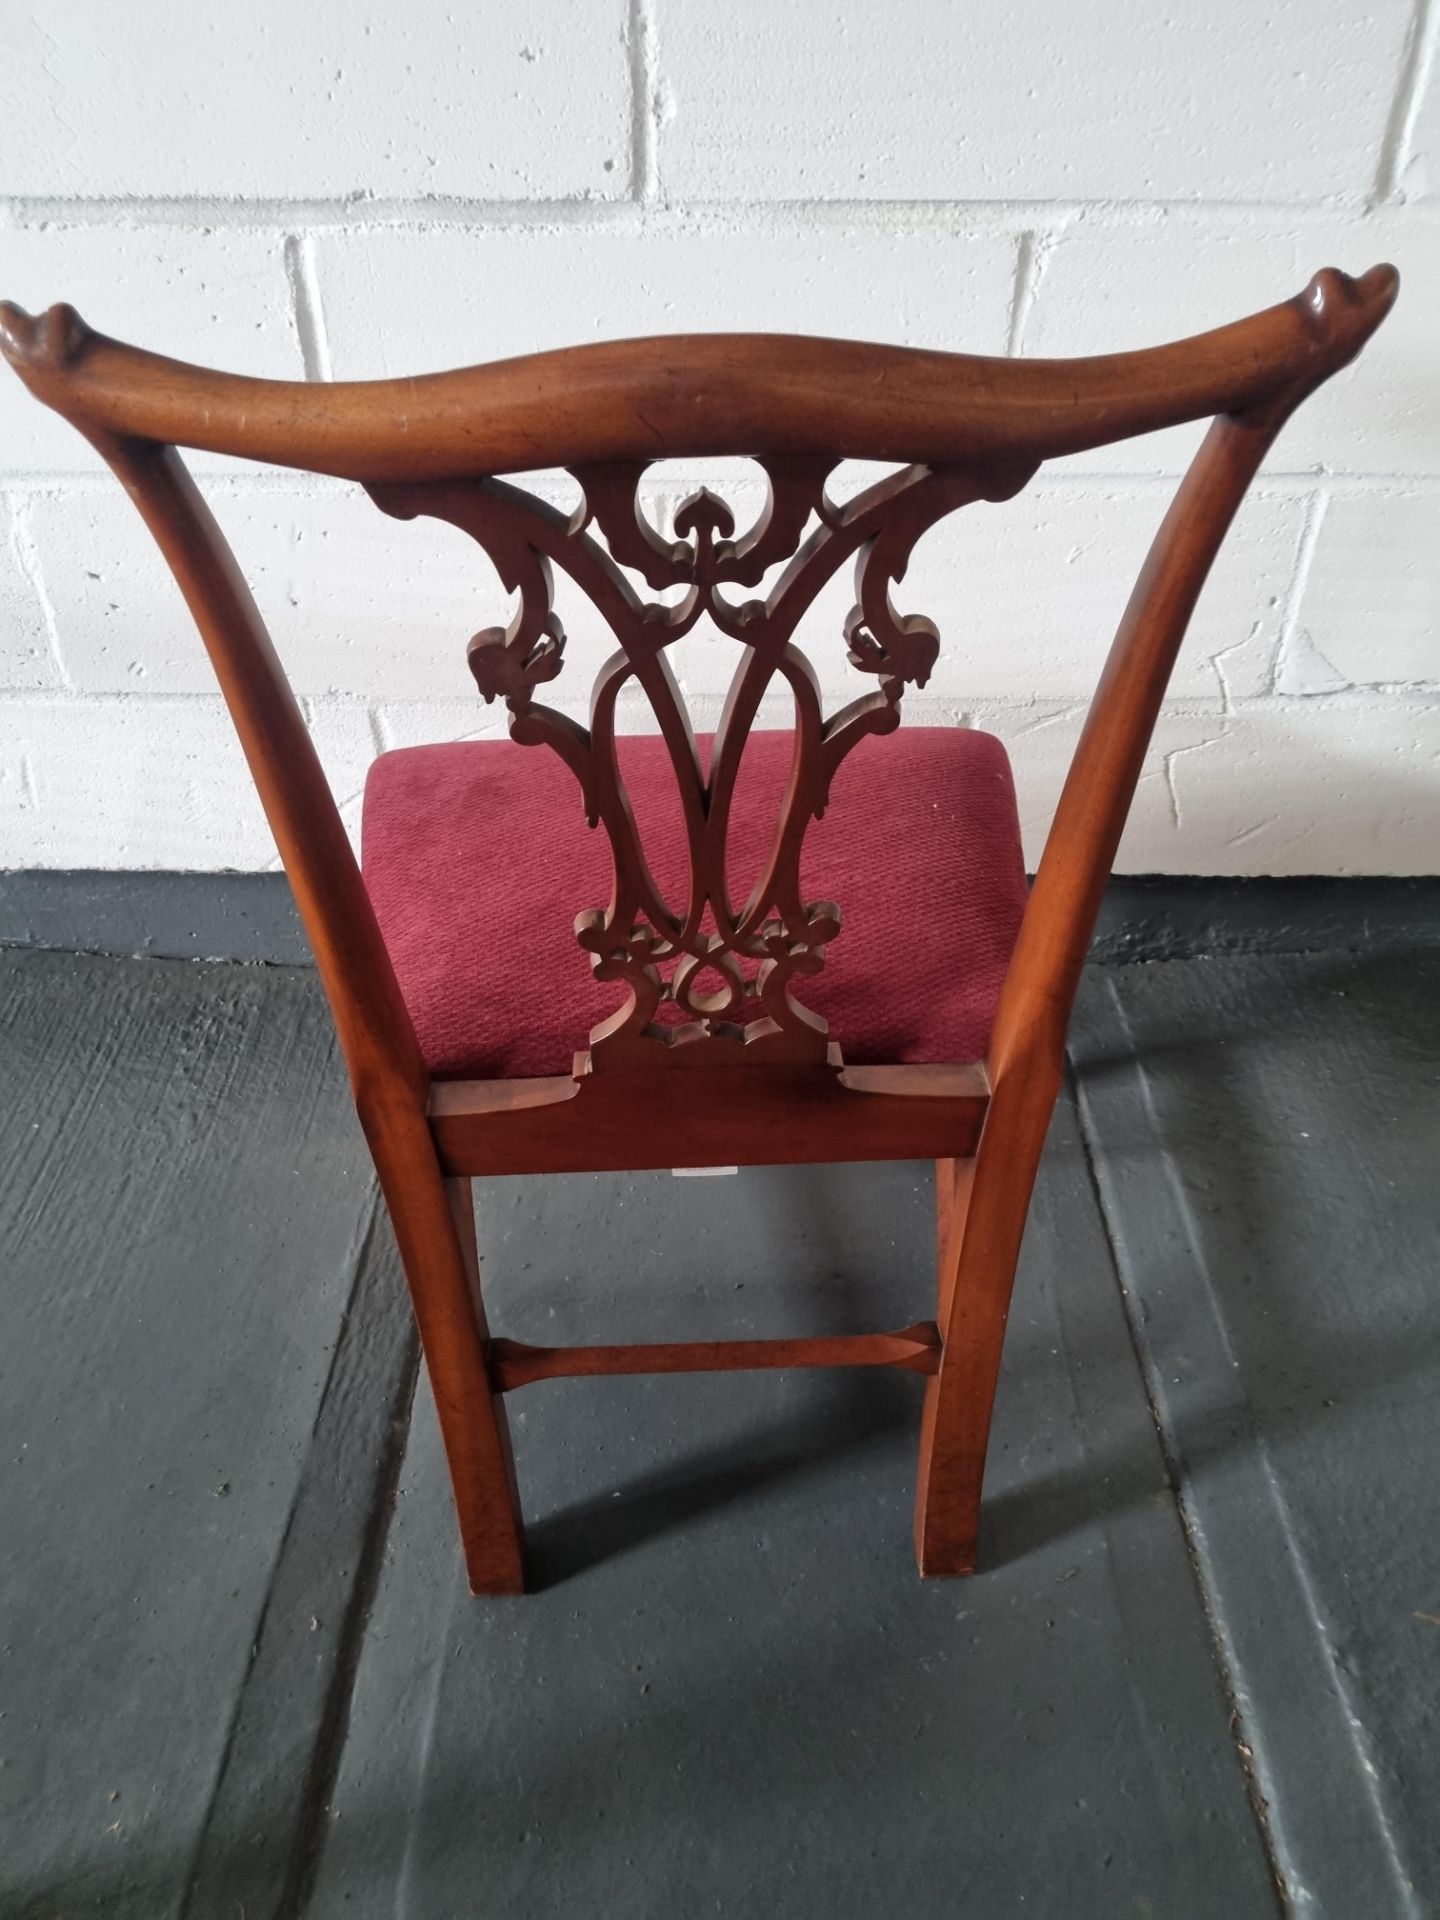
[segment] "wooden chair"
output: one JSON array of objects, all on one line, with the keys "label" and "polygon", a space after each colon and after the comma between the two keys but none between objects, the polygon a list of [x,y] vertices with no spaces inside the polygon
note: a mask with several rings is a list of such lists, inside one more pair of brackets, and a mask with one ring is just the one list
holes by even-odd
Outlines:
[{"label": "wooden chair", "polygon": [[[714,335],[604,343],[419,379],[319,386],[236,378],[148,354],[89,331],[71,308],[0,309],[4,352],[25,384],[92,441],[130,494],[176,576],[208,648],[313,946],[407,1274],[440,1416],[472,1589],[489,1594],[523,1590],[522,1529],[503,1396],[554,1375],[808,1366],[893,1366],[925,1376],[915,1540],[925,1575],[974,1570],[983,1466],[1013,1275],[1086,947],[1167,680],[1205,575],[1260,460],[1293,408],[1355,355],[1393,303],[1398,275],[1381,265],[1355,281],[1327,268],[1295,299],[1213,332],[1153,350],[1067,362],[986,359],[821,339]],[[918,1157],[937,1163],[938,1301],[935,1318],[894,1333],[801,1339],[544,1349],[489,1335],[482,1305],[469,1181],[481,1174]],[[958,506],[1014,496],[1045,460],[1209,415],[1215,418],[1160,527],[1117,632],[1027,902],[1004,750],[981,735],[906,732],[842,765],[859,742],[896,730],[904,687],[923,684],[937,655],[937,629],[890,603],[916,537]],[[362,877],[303,721],[236,563],[175,448],[182,445],[358,481],[389,515],[438,515],[484,546],[519,605],[509,627],[474,637],[468,660],[482,695],[507,703],[511,740],[383,756],[370,777]],[[738,540],[723,502],[701,491],[662,539],[637,504],[637,483],[657,458],[753,456],[771,481],[764,515]],[[596,681],[589,729],[536,700],[565,653],[551,592],[557,564],[582,588],[620,645]],[[853,558],[857,603],[845,626],[850,660],[877,688],[825,720],[815,677],[790,636],[821,585]],[[706,767],[665,653],[703,614],[737,646],[738,665]],[[579,949],[534,961],[554,930],[532,904],[599,849],[612,884],[608,909],[577,883]],[[801,853],[826,885],[865,853],[845,908],[857,918],[872,887],[896,904],[859,933],[849,983],[839,909],[801,883]],[[616,698],[632,682],[648,697],[660,730],[621,777]],[[547,466],[571,471],[585,504],[570,518],[495,476]],[[826,477],[843,457],[908,464],[840,506],[826,496]],[[796,715],[781,756],[752,725],[766,689],[785,683]],[[667,780],[673,820],[649,861],[635,822]],[[751,760],[784,786],[762,835],[763,804],[743,797]],[[619,1009],[589,1033],[584,956]],[[738,839],[760,875],[739,907],[731,897]],[[792,989],[839,1012],[835,1036]],[[905,1024],[922,974],[927,1006]],[[836,810],[807,839],[836,783]],[[743,597],[783,564],[764,599]]]}]

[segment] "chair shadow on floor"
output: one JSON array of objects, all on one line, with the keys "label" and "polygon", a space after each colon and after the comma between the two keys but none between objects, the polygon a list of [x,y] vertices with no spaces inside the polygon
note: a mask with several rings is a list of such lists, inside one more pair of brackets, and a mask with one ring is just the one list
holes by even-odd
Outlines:
[{"label": "chair shadow on floor", "polygon": [[563,1583],[721,1509],[788,1482],[834,1473],[845,1460],[918,1431],[920,1389],[907,1380],[873,1378],[809,1383],[810,1403],[738,1445],[732,1434],[688,1456],[631,1479],[611,1493],[594,1495],[551,1514],[528,1530],[528,1563],[532,1589],[537,1592]]},{"label": "chair shadow on floor", "polygon": [[[1423,1196],[1399,1190],[1440,1155],[1440,1077],[1426,1066],[1440,1067],[1440,952],[1415,949],[1229,957],[1191,997],[1105,988],[1110,1004],[1093,1020],[1084,1005],[1071,1057],[1077,1082],[1098,1090],[1104,1118],[1091,1146],[1120,1177],[1110,1203],[1168,1218],[1170,1231],[1138,1235],[1145,1263],[1129,1312],[1152,1370],[1176,1351],[1215,1351],[1214,1321],[1234,1364],[1189,1387],[1182,1432],[1165,1435],[1175,1492],[1237,1452],[1277,1449],[1347,1426],[1354,1444],[1402,1445],[1396,1410],[1424,1402],[1428,1382],[1440,1383],[1440,1298],[1429,1283],[1425,1241],[1440,1238],[1440,1189]],[[1036,1513],[1064,1508],[1067,1490],[1060,1484],[1035,1495]],[[1405,1105],[1403,1132],[1388,1153],[1382,1129],[1396,1120],[1396,1102]],[[1135,1078],[1122,1107],[1105,1084],[1126,1073]],[[1380,1248],[1387,1249],[1383,1285],[1370,1270]],[[1202,1004],[1209,1018],[1190,1028]],[[1416,969],[1434,979],[1427,993]]]},{"label": "chair shadow on floor", "polygon": [[[934,1310],[931,1171],[898,1165],[863,1168],[864,1185],[844,1166],[749,1169],[735,1180],[672,1181],[668,1175],[604,1176],[616,1186],[598,1193],[588,1176],[503,1184],[479,1194],[479,1238],[505,1224],[488,1273],[499,1327],[552,1340],[548,1295],[576,1338],[590,1338],[589,1321],[613,1336],[618,1313],[638,1339],[665,1332],[669,1318],[688,1325],[702,1311],[715,1338],[815,1327],[840,1334],[911,1321]],[[653,1408],[634,1420],[634,1430],[664,1431],[666,1408],[693,1405],[698,1386],[704,1411],[659,1458],[642,1452],[634,1469],[568,1499],[565,1472],[535,1489],[537,1516],[527,1529],[527,1566],[535,1590],[557,1585],[709,1515],[796,1481],[822,1478],[878,1447],[917,1445],[924,1380],[876,1368],[768,1374],[558,1381],[525,1389],[516,1402],[534,1413],[533,1431],[516,1432],[517,1469],[524,1499],[532,1473],[542,1482],[560,1434],[612,1435],[623,1408]],[[566,1250],[588,1247],[594,1208],[615,1205],[623,1192],[627,1225],[640,1252],[622,1299],[586,1266],[570,1277]],[[560,1251],[555,1271],[542,1290],[517,1259],[538,1243]],[[665,1264],[678,1247],[689,1248],[682,1293],[671,1292]]]},{"label": "chair shadow on floor", "polygon": [[[1264,1278],[1268,1319],[1251,1328],[1251,1360],[1264,1376],[1280,1363],[1315,1387],[1306,1397],[1249,1402],[1243,1377],[1215,1378],[1211,1414],[1191,1412],[1182,1459],[1169,1461],[1152,1417],[1083,1420],[1072,1435],[1056,1429],[1057,1454],[986,1495],[982,1565],[999,1571],[1152,1501],[1177,1502],[1183,1483],[1241,1449],[1298,1438],[1371,1402],[1392,1402],[1417,1377],[1440,1374],[1440,1313],[1340,1331],[1317,1323],[1305,1289],[1285,1280],[1287,1251],[1263,1234],[1273,1194],[1256,1190],[1253,1143],[1275,1127],[1234,1072],[1226,1087],[1235,1128],[1223,1144],[1224,1175],[1210,1167],[1214,1187],[1256,1224],[1250,1262]],[[887,1375],[809,1375],[784,1414],[683,1450],[605,1490],[553,1508],[529,1530],[536,1585],[553,1586],[786,1482],[838,1474],[877,1448],[896,1450],[898,1492],[909,1497],[901,1457],[919,1429],[918,1381]],[[1223,1032],[1148,1029],[1131,1043],[1111,1019],[1093,1024],[1074,1053],[1076,1075],[1090,1083],[1143,1066],[1181,1089],[1212,1086],[1225,1061],[1244,1061],[1258,1044],[1303,1057],[1312,1037],[1303,1023],[1292,1032],[1283,1026],[1288,1000],[1277,971],[1277,1013],[1237,999]],[[776,1291],[784,1309],[841,1329],[873,1322],[877,1311],[921,1312],[928,1281],[919,1232],[904,1258],[908,1277],[900,1298],[860,1271],[844,1217],[801,1187],[787,1191],[788,1222],[813,1263],[799,1283]],[[1343,955],[1302,960],[1310,992],[1341,995],[1355,1049],[1381,1042],[1385,1013],[1371,985],[1414,963],[1404,955]],[[1045,1315],[1098,1314],[1097,1302],[1082,1305],[1064,1267],[1067,1228],[1059,1218],[1026,1246],[1019,1297],[1042,1287],[1054,1296]],[[1174,1284],[1201,1292],[1207,1264],[1224,1272],[1233,1220],[1195,1216],[1196,1249],[1176,1244]],[[1123,1136],[1106,1142],[1106,1153],[1154,1159],[1158,1180],[1168,1151],[1184,1180],[1187,1138],[1157,1136],[1155,1118],[1138,1099]],[[1027,1396],[1026,1372],[1044,1364],[1012,1331],[1000,1401]],[[1038,1194],[1090,1176],[1063,1159],[1081,1145],[1052,1136]],[[634,1383],[566,1383],[565,1391],[602,1394],[635,1392]],[[1120,1276],[1106,1263],[1118,1331],[1125,1306]],[[1440,1053],[1440,1034],[1415,1034],[1415,1047]],[[1077,1337],[1086,1344],[1103,1336],[1086,1318]],[[1241,967],[1274,967],[1273,957],[1239,962]],[[544,1448],[543,1419],[532,1444]]]}]

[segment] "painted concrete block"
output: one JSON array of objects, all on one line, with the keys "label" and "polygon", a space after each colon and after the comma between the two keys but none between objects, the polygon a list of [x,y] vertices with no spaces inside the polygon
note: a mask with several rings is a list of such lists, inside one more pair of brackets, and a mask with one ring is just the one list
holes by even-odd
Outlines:
[{"label": "painted concrete block", "polygon": [[1401,683],[1440,689],[1440,487],[1417,491],[1379,490],[1334,496],[1327,503],[1298,608],[1295,634],[1282,655],[1278,690],[1285,693],[1327,691],[1336,686]]},{"label": "painted concrete block", "polygon": [[[343,692],[410,697],[464,692],[469,682],[464,649],[471,632],[507,618],[508,601],[485,555],[462,533],[438,521],[397,522],[382,514],[357,487],[313,491],[285,486],[240,492],[223,489],[211,500],[299,694],[322,696]],[[55,610],[61,655],[73,686],[96,693],[209,693],[214,677],[190,616],[160,556],[117,487],[103,487],[38,496],[32,506],[35,542]]]},{"label": "painted concrete block", "polygon": [[[815,228],[802,221],[748,222],[730,231],[667,223],[641,230],[606,226],[320,233],[316,239],[316,266],[336,378],[404,375],[604,339],[690,331],[789,331],[985,352],[1005,350],[1016,243],[1008,234]],[[388,324],[395,288],[443,288],[443,297],[407,306],[404,327]]]},{"label": "painted concrete block", "polygon": [[1270,202],[1364,193],[1372,186],[1409,18],[1404,0],[1362,10],[1345,0],[1293,0],[1259,11],[1230,0],[1218,10],[1161,10],[1130,0],[1098,10],[1022,0],[1001,9],[947,8],[916,0],[823,16],[753,0],[722,8],[682,5],[660,9],[657,55],[660,78],[659,175],[664,193],[699,199],[1208,199]]},{"label": "painted concrete block", "polygon": [[296,6],[265,0],[221,17],[208,8],[98,8],[88,0],[32,2],[10,9],[0,103],[7,134],[6,192],[34,196],[135,196],[287,199],[615,197],[628,186],[630,90],[623,0],[576,8],[557,0],[457,8],[441,0],[359,10],[339,0]]},{"label": "painted concrete block", "polygon": [[[1172,768],[1179,818],[1174,869],[1226,873],[1433,873],[1440,808],[1440,706],[1431,701],[1342,700],[1273,702],[1242,707],[1203,749],[1178,757]],[[1196,850],[1193,869],[1186,847]]]},{"label": "painted concrete block", "polygon": [[258,870],[270,863],[275,850],[227,714],[218,699],[16,699],[0,702],[0,866]]}]

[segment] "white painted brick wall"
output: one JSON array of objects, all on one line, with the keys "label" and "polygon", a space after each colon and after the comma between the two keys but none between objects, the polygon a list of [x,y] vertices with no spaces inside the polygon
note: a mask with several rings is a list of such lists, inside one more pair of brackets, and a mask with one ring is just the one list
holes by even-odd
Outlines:
[{"label": "white painted brick wall", "polygon": [[112,5],[109,0],[48,0],[43,6],[7,5],[0,121],[15,132],[6,160],[9,191],[25,196],[361,200],[377,195],[532,201],[551,198],[611,199],[624,194],[630,149],[630,83],[624,0],[534,0],[461,6],[453,0],[405,0],[401,6],[341,0],[254,0],[248,5]]},{"label": "white painted brick wall", "polygon": [[1410,17],[1409,0],[1282,0],[1270,6],[1159,7],[1150,0],[1102,0],[1093,6],[1022,0],[988,8],[908,0],[819,11],[765,0],[732,0],[723,8],[679,0],[657,9],[661,183],[677,194],[700,199],[1021,199],[1294,202],[1351,194],[1372,178]]},{"label": "white painted brick wall", "polygon": [[[1002,230],[829,228],[799,218],[697,226],[661,216],[628,227],[553,225],[532,230],[338,231],[319,234],[313,244],[334,374],[337,378],[383,377],[637,333],[750,329],[805,331],[942,348],[962,336],[980,352],[1005,352],[1018,239]],[[419,300],[403,326],[382,324],[399,288],[445,290]]]},{"label": "white painted brick wall", "polygon": [[[0,31],[0,292],[33,308],[68,298],[103,331],[236,371],[320,380],[417,371],[625,333],[730,327],[818,332],[996,353],[1072,354],[1154,343],[1230,319],[1297,290],[1317,266],[1395,259],[1406,281],[1399,307],[1366,356],[1301,413],[1276,448],[1202,599],[1121,850],[1121,869],[1230,873],[1435,871],[1440,840],[1440,15],[1432,0],[1221,0],[1217,10],[1025,0],[991,11],[917,0],[815,11],[762,1],[636,0],[284,4],[115,9],[93,0],[13,0]],[[0,376],[0,866],[256,868],[274,853],[189,617],[134,513],[89,447]],[[443,524],[386,520],[353,489],[201,456],[194,463],[280,643],[349,823],[378,748],[501,730],[464,673],[464,638],[504,616],[505,596],[472,543]],[[1033,863],[1114,622],[1196,430],[1056,463],[1014,504],[970,509],[922,542],[898,598],[940,621],[945,652],[914,718],[991,727],[1010,745]],[[838,633],[849,595],[837,581],[801,634],[834,701],[855,689]],[[715,722],[730,644],[695,634],[678,662],[700,723]],[[580,715],[607,639],[571,605],[572,652],[556,697]],[[752,472],[732,461],[713,472],[742,513],[756,498]],[[664,468],[651,489],[661,515],[698,474]]]}]

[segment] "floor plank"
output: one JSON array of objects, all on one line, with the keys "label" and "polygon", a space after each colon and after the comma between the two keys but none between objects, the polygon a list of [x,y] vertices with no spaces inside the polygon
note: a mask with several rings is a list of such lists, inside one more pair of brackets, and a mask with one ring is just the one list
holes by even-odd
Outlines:
[{"label": "floor plank", "polygon": [[4,1672],[7,1839],[0,1865],[0,1909],[7,1914],[137,1916],[277,1911],[293,1867],[300,1795],[341,1671],[386,1434],[383,1417],[407,1379],[413,1339],[317,981],[307,972],[0,953],[0,1050],[7,1092],[0,1114],[0,1223],[5,1293],[0,1395],[6,1439]]},{"label": "floor plank", "polygon": [[1134,1327],[1238,1701],[1280,1867],[1296,1912],[1347,1920],[1360,1913],[1419,1917],[1440,1912],[1440,1474],[1440,955],[1337,954],[1116,969],[1093,978],[1074,1036],[1084,1114]]}]

